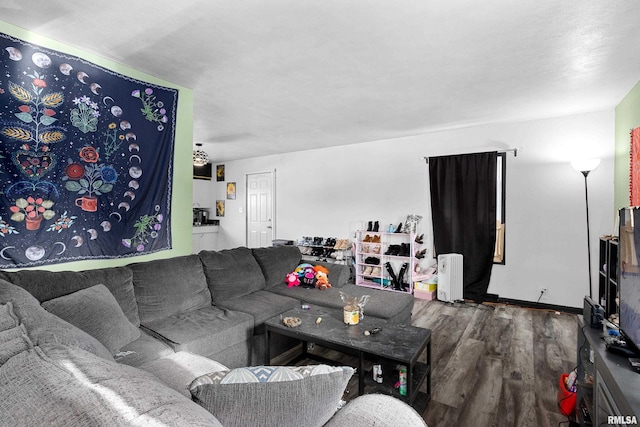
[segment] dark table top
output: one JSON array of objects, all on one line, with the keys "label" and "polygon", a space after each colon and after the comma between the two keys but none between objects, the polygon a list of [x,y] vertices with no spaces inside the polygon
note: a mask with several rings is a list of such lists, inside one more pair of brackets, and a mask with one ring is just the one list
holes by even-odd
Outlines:
[{"label": "dark table top", "polygon": [[[268,320],[264,323],[271,329],[281,331],[285,334],[307,341],[322,341],[333,344],[406,363],[415,362],[419,352],[430,339],[432,332],[428,329],[412,326],[396,325],[391,325],[383,320],[371,317],[366,315],[366,305],[364,309],[365,317],[356,325],[346,325],[343,320],[343,311],[339,310],[313,306],[309,309],[295,308]],[[283,317],[297,317],[301,319],[301,325],[292,328],[283,325],[282,321]],[[375,327],[381,327],[382,331],[368,336],[364,335],[364,331],[373,329]],[[318,317],[323,318],[319,325],[315,323]]]}]

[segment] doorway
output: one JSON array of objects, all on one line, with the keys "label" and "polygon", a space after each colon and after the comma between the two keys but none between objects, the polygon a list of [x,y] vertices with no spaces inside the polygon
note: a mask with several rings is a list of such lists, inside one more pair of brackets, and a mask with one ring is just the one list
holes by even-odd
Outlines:
[{"label": "doorway", "polygon": [[247,190],[247,209],[246,213],[247,229],[247,247],[252,248],[271,246],[275,231],[275,210],[273,192],[274,171],[250,174],[246,174]]}]

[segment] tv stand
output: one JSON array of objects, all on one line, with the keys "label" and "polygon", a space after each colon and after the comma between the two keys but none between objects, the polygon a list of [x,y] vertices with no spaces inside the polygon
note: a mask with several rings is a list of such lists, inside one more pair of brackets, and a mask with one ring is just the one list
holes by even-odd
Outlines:
[{"label": "tv stand", "polygon": [[577,380],[576,421],[580,426],[595,425],[608,425],[608,416],[634,416],[640,421],[640,376],[633,370],[628,361],[628,356],[622,356],[607,349],[604,339],[606,335],[602,328],[595,329],[586,324],[580,314],[578,318],[577,360],[578,370]]}]

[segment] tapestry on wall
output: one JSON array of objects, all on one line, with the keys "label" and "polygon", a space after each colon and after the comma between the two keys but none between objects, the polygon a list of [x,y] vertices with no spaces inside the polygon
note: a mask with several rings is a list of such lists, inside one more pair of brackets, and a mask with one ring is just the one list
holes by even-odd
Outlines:
[{"label": "tapestry on wall", "polygon": [[630,206],[640,206],[640,127],[631,130],[630,160]]},{"label": "tapestry on wall", "polygon": [[135,80],[82,59],[35,45],[0,33],[0,184],[0,268],[24,267],[90,259],[119,258],[151,253],[171,248],[170,215],[177,90]]}]

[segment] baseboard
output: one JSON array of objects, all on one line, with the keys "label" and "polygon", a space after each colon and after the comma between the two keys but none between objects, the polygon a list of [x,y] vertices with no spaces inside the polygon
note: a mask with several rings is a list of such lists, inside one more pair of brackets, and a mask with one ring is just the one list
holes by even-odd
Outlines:
[{"label": "baseboard", "polygon": [[540,309],[550,310],[564,312],[574,314],[583,314],[583,308],[570,307],[566,306],[557,305],[541,303],[519,300],[514,299],[502,298],[498,297],[495,302],[508,305],[516,305],[522,307]]}]

